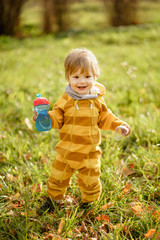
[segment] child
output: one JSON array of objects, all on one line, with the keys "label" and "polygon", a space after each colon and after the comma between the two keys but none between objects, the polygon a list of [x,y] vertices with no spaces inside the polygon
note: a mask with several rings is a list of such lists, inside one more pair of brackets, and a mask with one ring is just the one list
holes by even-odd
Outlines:
[{"label": "child", "polygon": [[[100,139],[100,133],[99,128],[105,130],[115,130],[117,126],[124,125],[127,127],[130,134],[130,128],[127,124],[116,117],[106,106],[103,97],[105,90],[104,86],[100,84],[96,81],[99,76],[99,68],[97,60],[93,53],[86,49],[74,49],[67,57],[65,61],[65,76],[69,84],[66,86],[65,91],[58,101],[53,105],[53,110],[48,112],[52,122],[52,128],[60,129],[60,142],[55,146],[56,153],[51,170],[51,174],[47,182],[47,191],[48,197],[45,203],[39,208],[37,212],[40,216],[46,211],[54,210],[53,200],[55,202],[64,198],[66,190],[69,185],[70,179],[76,169],[78,171],[78,183],[81,193],[82,203],[87,204],[92,202],[99,198],[101,191],[101,184],[99,179],[100,175],[100,163],[101,151],[99,147]],[[35,112],[34,119],[35,121],[37,116]],[[127,136],[127,131],[122,134]]]}]

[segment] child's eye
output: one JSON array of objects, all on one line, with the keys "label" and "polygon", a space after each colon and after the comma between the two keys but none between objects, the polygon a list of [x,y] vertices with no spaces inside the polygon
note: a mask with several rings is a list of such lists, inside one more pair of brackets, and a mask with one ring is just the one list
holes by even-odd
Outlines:
[{"label": "child's eye", "polygon": [[76,78],[76,79],[80,77],[76,76],[72,77],[75,78]]},{"label": "child's eye", "polygon": [[87,75],[86,78],[90,78],[92,76]]}]

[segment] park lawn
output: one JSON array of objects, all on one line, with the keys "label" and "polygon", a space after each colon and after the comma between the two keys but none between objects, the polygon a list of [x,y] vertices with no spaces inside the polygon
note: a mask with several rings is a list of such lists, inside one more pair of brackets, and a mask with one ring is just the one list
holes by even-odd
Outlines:
[{"label": "park lawn", "polygon": [[[22,39],[6,37],[0,37],[0,150],[0,235],[2,240],[11,239],[25,240],[30,239],[89,239],[93,238],[102,239],[145,239],[160,239],[160,129],[160,70],[159,66],[160,58],[160,28],[159,24],[150,24],[128,27],[110,28],[93,31],[72,31],[62,34],[42,36],[34,36]],[[101,179],[103,189],[101,198],[89,209],[87,213],[83,213],[79,206],[80,200],[80,193],[77,183],[77,171],[73,176],[70,186],[67,191],[67,196],[60,210],[56,209],[54,213],[38,217],[35,210],[41,205],[46,194],[46,181],[50,173],[50,167],[55,154],[54,148],[58,140],[58,130],[40,133],[36,131],[32,118],[33,112],[33,102],[37,93],[49,98],[51,108],[63,92],[66,84],[63,65],[65,57],[71,49],[77,47],[86,47],[93,51],[97,57],[101,70],[101,74],[98,81],[106,86],[105,100],[108,107],[119,117],[130,124],[132,131],[131,135],[117,143],[113,138],[113,133],[109,131],[101,131],[102,136]]]}]

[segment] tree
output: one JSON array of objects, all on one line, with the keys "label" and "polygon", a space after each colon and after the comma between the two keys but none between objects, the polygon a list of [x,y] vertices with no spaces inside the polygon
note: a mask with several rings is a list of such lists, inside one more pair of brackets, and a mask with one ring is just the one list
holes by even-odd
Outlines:
[{"label": "tree", "polygon": [[43,27],[43,31],[44,33],[48,33],[54,31],[63,31],[68,29],[69,25],[68,16],[69,6],[71,2],[71,0],[43,0],[44,14]]},{"label": "tree", "polygon": [[105,6],[108,11],[109,8],[110,12],[110,21],[112,26],[132,25],[137,24],[137,16],[138,4],[139,0],[103,0]]},{"label": "tree", "polygon": [[0,35],[13,35],[16,33],[19,26],[20,18],[21,11],[24,4],[27,0],[0,0]]}]

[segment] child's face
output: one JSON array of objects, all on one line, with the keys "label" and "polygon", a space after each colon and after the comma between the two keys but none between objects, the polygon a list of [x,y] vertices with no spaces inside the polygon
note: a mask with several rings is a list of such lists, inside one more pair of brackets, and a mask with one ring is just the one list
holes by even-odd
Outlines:
[{"label": "child's face", "polygon": [[92,72],[85,73],[81,73],[81,69],[79,69],[79,70],[69,76],[69,83],[72,89],[79,94],[85,94],[83,95],[89,94],[90,90],[93,86],[95,81],[95,79],[92,73]]}]

